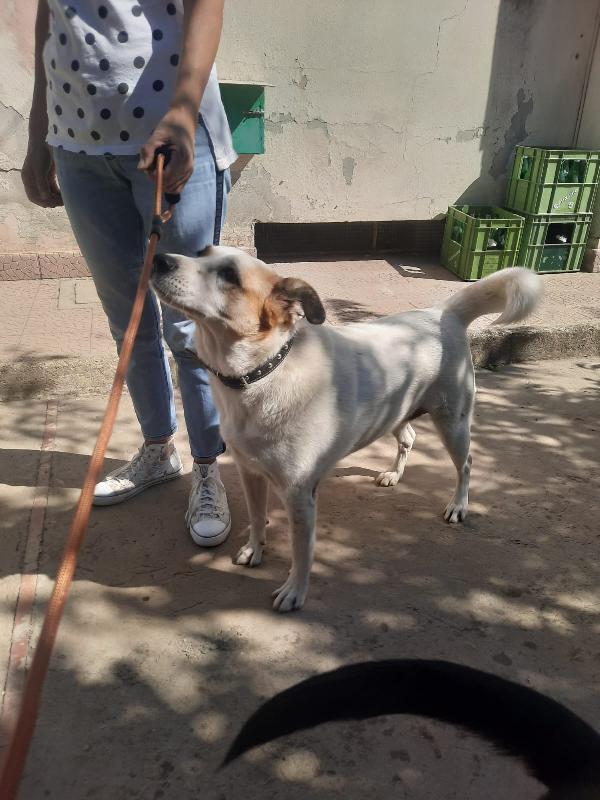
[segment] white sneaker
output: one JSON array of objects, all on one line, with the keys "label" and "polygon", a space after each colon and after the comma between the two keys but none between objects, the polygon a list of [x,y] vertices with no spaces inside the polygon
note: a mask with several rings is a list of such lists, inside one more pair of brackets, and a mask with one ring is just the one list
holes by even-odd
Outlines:
[{"label": "white sneaker", "polygon": [[192,483],[186,520],[193,540],[197,545],[207,547],[217,546],[226,540],[231,530],[231,518],[224,486],[221,481],[217,464],[199,464],[195,462],[193,466]]},{"label": "white sneaker", "polygon": [[117,504],[126,500],[142,492],[152,486],[179,477],[182,473],[183,467],[174,443],[172,441],[162,444],[142,445],[135,456],[126,464],[109,473],[95,488],[93,504],[97,506]]}]

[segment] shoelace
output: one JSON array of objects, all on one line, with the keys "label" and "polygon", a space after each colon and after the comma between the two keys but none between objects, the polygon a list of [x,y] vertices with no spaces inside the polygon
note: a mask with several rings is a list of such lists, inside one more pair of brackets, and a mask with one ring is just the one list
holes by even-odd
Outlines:
[{"label": "shoelace", "polygon": [[219,519],[219,514],[217,510],[218,496],[218,486],[216,480],[209,476],[204,476],[201,472],[199,478],[194,481],[190,495],[188,510],[186,514],[186,523],[190,524],[199,518]]},{"label": "shoelace", "polygon": [[145,468],[149,459],[150,454],[144,446],[141,446],[136,454],[132,457],[130,461],[107,475],[107,479],[120,481],[129,479],[130,477],[136,470]]}]

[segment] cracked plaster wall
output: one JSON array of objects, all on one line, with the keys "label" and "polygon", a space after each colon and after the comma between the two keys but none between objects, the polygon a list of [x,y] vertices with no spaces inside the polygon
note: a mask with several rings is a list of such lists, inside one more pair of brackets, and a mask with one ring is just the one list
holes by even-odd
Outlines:
[{"label": "cracked plaster wall", "polygon": [[[427,219],[443,214],[451,201],[501,202],[512,148],[522,142],[567,146],[572,144],[593,37],[597,0],[426,0],[416,3],[380,0],[366,8],[363,0],[283,0],[227,1],[224,35],[218,61],[221,79],[268,82],[265,155],[243,159],[243,169],[236,170],[225,237],[233,243],[251,245],[253,221],[301,222],[360,220]],[[62,212],[36,210],[26,202],[18,172],[26,144],[26,123],[31,85],[34,0],[3,0],[0,19],[0,252],[69,250],[75,246]]]},{"label": "cracked plaster wall", "polygon": [[[589,82],[582,111],[581,122],[577,143],[582,147],[592,149],[600,149],[600,47],[597,43],[590,68]],[[590,243],[591,248],[599,249],[600,244],[600,192],[596,202],[596,209],[592,224]],[[600,253],[596,257],[600,269]],[[600,15],[600,4],[599,2],[598,14]]]},{"label": "cracked plaster wall", "polygon": [[63,212],[48,211],[35,207],[28,202],[21,183],[20,172],[27,144],[27,119],[29,112],[32,87],[33,59],[33,38],[36,3],[32,0],[3,0],[0,4],[0,253],[31,252],[37,251],[56,252],[76,249],[75,244]]},{"label": "cracked plaster wall", "polygon": [[417,3],[379,0],[365,8],[364,0],[306,0],[302,3],[255,1],[247,11],[229,2],[219,65],[222,78],[263,81],[275,85],[267,90],[266,154],[250,159],[233,190],[228,232],[231,237],[243,239],[253,220],[287,222],[411,219],[429,219],[443,214],[453,201],[502,202],[513,146],[522,142],[571,146],[593,37],[597,0],[423,0]]}]

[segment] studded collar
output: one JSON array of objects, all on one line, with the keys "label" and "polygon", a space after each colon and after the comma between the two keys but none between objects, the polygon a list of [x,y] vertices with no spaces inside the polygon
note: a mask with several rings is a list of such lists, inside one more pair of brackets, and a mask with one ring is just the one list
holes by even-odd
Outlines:
[{"label": "studded collar", "polygon": [[201,360],[194,351],[194,354],[202,366],[218,378],[226,387],[238,390],[245,390],[252,384],[257,382],[271,373],[283,362],[291,349],[295,336],[287,341],[277,353],[273,355],[270,359],[253,370],[239,377],[229,376],[222,374]]}]

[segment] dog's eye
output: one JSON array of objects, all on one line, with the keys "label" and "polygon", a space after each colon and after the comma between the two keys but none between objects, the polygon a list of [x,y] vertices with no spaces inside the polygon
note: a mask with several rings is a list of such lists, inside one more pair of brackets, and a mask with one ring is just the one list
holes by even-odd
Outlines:
[{"label": "dog's eye", "polygon": [[218,278],[225,283],[234,286],[240,286],[240,279],[239,274],[237,270],[234,266],[230,265],[226,265],[218,269]]}]

